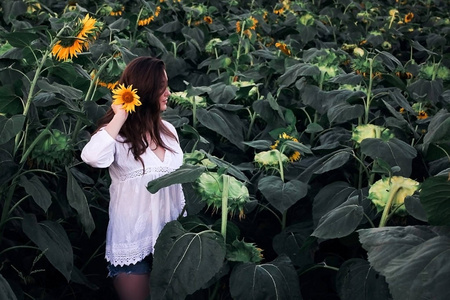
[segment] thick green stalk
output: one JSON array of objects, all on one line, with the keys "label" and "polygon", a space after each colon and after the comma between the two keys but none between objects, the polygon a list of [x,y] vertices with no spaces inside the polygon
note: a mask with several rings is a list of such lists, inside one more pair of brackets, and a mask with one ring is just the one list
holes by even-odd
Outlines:
[{"label": "thick green stalk", "polygon": [[[282,153],[283,152],[279,151],[278,158],[279,165],[280,177],[282,181],[283,183],[284,181],[284,169],[281,155]],[[286,227],[287,215],[287,210],[282,213],[282,218],[281,222],[282,230]]]},{"label": "thick green stalk", "polygon": [[373,59],[369,59],[369,86],[367,92],[367,98],[365,108],[365,113],[364,124],[368,124],[369,122],[369,116],[370,106],[372,98],[371,96],[373,83]]},{"label": "thick green stalk", "polygon": [[388,202],[387,202],[385,207],[384,208],[381,219],[379,225],[380,228],[385,226],[388,220],[389,214],[390,211],[394,200],[397,193],[402,187],[402,186],[393,185],[390,190],[389,193],[389,197]]},{"label": "thick green stalk", "polygon": [[247,133],[246,140],[249,140],[250,138],[251,133],[256,117],[257,113],[255,112],[252,113],[250,109],[248,107],[247,109],[249,112],[250,118],[250,122],[249,127]]},{"label": "thick green stalk", "polygon": [[222,205],[221,226],[221,233],[223,237],[225,242],[226,242],[227,223],[228,209],[228,197],[229,183],[229,179],[228,175],[223,175],[223,182],[222,201]]},{"label": "thick green stalk", "polygon": [[246,24],[245,19],[242,23],[241,31],[240,33],[240,37],[238,45],[238,47],[236,55],[235,70],[234,74],[235,76],[238,72],[239,63],[241,48],[241,41],[243,38],[244,34],[245,22]]},{"label": "thick green stalk", "polygon": [[[100,67],[98,71],[99,72],[96,72],[92,80],[91,80],[89,88],[85,96],[84,101],[92,101],[92,97],[94,93],[96,85],[97,85],[97,81],[100,75],[105,69],[109,63],[110,61],[114,59],[114,56],[112,56],[106,60]],[[75,125],[74,129],[72,133],[72,139],[76,138],[81,128],[82,122],[80,118],[77,118],[77,121]]]},{"label": "thick green stalk", "polygon": [[192,96],[192,103],[193,107],[192,105],[193,121],[193,126],[196,130],[197,125],[196,110],[196,105],[195,96]]}]

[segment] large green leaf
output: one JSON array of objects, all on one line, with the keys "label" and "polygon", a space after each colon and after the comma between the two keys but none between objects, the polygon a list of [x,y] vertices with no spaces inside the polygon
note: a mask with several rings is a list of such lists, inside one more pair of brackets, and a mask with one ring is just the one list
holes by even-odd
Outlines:
[{"label": "large green leaf", "polygon": [[426,212],[422,203],[421,202],[419,197],[415,195],[411,196],[409,196],[405,197],[404,204],[405,202],[405,208],[409,214],[410,215],[415,218],[419,220],[424,222],[428,222]]},{"label": "large green leaf", "polygon": [[346,102],[342,102],[330,107],[330,108],[327,112],[328,120],[329,118],[330,123],[343,123],[361,116],[364,114],[364,108],[361,104],[351,105]]},{"label": "large green leaf", "polygon": [[0,115],[0,145],[6,143],[21,131],[25,120],[25,116],[21,115],[15,115],[10,118],[8,118],[2,115]]},{"label": "large green leaf", "polygon": [[421,184],[420,201],[425,209],[428,221],[432,225],[450,225],[450,181],[448,180],[448,176],[435,176],[427,179]]},{"label": "large green leaf", "polygon": [[177,20],[173,20],[175,21],[165,23],[160,27],[157,29],[155,30],[164,33],[170,33],[179,31],[182,27],[182,24]]},{"label": "large green leaf", "polygon": [[23,217],[22,226],[23,231],[31,241],[33,241],[45,255],[49,261],[57,270],[61,272],[68,281],[70,280],[73,266],[73,255],[72,246],[68,237],[63,227],[58,223],[49,220],[45,220],[38,223],[35,215],[27,214]]},{"label": "large green leaf", "polygon": [[450,138],[450,114],[445,110],[440,110],[431,120],[430,124],[429,124],[427,132],[424,137],[423,143],[424,151],[426,152],[430,144],[435,143],[449,142]]},{"label": "large green leaf", "polygon": [[236,300],[259,299],[284,300],[301,300],[302,298],[300,291],[297,274],[289,259],[283,255],[271,262],[262,264],[246,263],[238,265],[232,270],[230,281],[230,290],[232,298]]},{"label": "large green leaf", "polygon": [[18,164],[15,162],[10,152],[2,146],[1,148],[0,146],[0,170],[2,170],[2,172],[0,172],[0,180],[1,184],[4,184],[8,182],[19,168]]},{"label": "large green leaf", "polygon": [[63,97],[71,100],[76,100],[80,99],[83,95],[83,93],[81,90],[65,85],[59,84],[55,82],[51,83],[51,84],[45,80],[38,80],[37,84],[43,91],[61,94]]},{"label": "large green leaf", "polygon": [[392,167],[398,166],[401,169],[397,172],[393,173],[400,176],[409,177],[411,173],[412,169],[412,160],[416,157],[417,153],[416,149],[410,145],[396,138],[393,138],[387,141],[383,141],[382,139],[372,138],[366,138],[360,143],[361,150],[364,154],[369,156],[373,159],[379,158],[388,163]]},{"label": "large green leaf", "polygon": [[450,275],[450,227],[414,226],[399,227],[401,226],[359,230],[360,240],[363,246],[368,252],[368,259],[372,266],[385,277],[394,300],[420,300],[424,299],[445,300],[450,299],[450,290],[448,286]]},{"label": "large green leaf", "polygon": [[151,288],[151,298],[155,300],[164,299],[170,300],[175,299],[185,299],[187,295],[191,294],[198,290],[212,278],[220,269],[224,263],[225,253],[225,244],[222,236],[219,232],[211,230],[207,230],[195,233],[186,231],[178,221],[173,221],[166,224],[159,236],[155,246],[153,265],[150,282]]},{"label": "large green leaf", "polygon": [[346,261],[340,266],[336,279],[339,296],[341,300],[387,300],[392,299],[386,282],[384,276],[382,276],[365,260],[358,258],[353,258]]},{"label": "large green leaf", "polygon": [[408,86],[408,92],[414,96],[414,98],[419,98],[426,99],[436,105],[439,101],[439,98],[442,94],[444,90],[443,83],[441,79],[431,80],[422,79],[418,79],[418,80],[414,82]]},{"label": "large green leaf", "polygon": [[83,191],[77,181],[72,174],[69,168],[66,165],[67,181],[67,198],[70,205],[72,207],[77,211],[79,220],[83,226],[86,233],[89,236],[95,228],[95,223],[92,217],[86,197]]},{"label": "large green leaf", "polygon": [[33,199],[46,213],[52,202],[51,199],[51,194],[37,176],[33,176],[29,179],[25,176],[20,176],[20,184],[25,190],[28,194],[32,196]]},{"label": "large green leaf", "polygon": [[5,300],[17,300],[17,298],[13,291],[12,290],[9,284],[4,277],[0,274],[0,299]]},{"label": "large green leaf", "polygon": [[309,76],[318,75],[320,74],[320,70],[317,66],[309,64],[302,63],[298,63],[287,68],[284,74],[281,75],[279,79],[279,83],[281,88],[283,87],[287,87],[291,85],[296,81],[299,76]]},{"label": "large green leaf", "polygon": [[147,186],[147,190],[151,193],[155,193],[162,188],[173,184],[182,183],[186,183],[195,181],[201,174],[207,170],[205,166],[196,166],[188,164],[184,164],[174,171],[149,182]]},{"label": "large green leaf", "polygon": [[322,157],[319,158],[315,161],[305,170],[300,174],[299,179],[304,182],[308,182],[314,174],[322,174],[329,171],[334,170],[342,166],[347,163],[349,159],[352,154],[352,150],[349,148],[345,148],[343,149],[339,149]]},{"label": "large green leaf", "polygon": [[[25,48],[30,46],[34,40],[35,40],[39,37],[38,34],[31,32],[19,32],[18,31],[14,32],[6,33],[2,32],[2,37],[6,39],[13,47],[21,48]],[[20,2],[15,2],[18,3]]]},{"label": "large green leaf", "polygon": [[358,200],[357,197],[352,197],[342,204],[336,208],[330,211],[321,217],[317,226],[311,236],[315,236],[319,238],[326,239],[338,238],[346,236],[352,233],[358,226],[360,224],[364,214],[364,208],[358,204]]},{"label": "large green leaf", "polygon": [[313,257],[311,254],[311,248],[316,242],[316,238],[310,236],[313,231],[312,222],[308,222],[297,223],[287,227],[273,238],[272,245],[277,254],[280,255],[284,254],[288,256],[294,265],[300,267],[304,267],[314,263]]},{"label": "large green leaf", "polygon": [[209,92],[208,93],[211,98],[212,101],[217,104],[224,104],[229,103],[232,99],[236,97],[236,92],[239,88],[233,85],[227,85],[223,83],[218,83],[216,84],[211,85],[211,91]]},{"label": "large green leaf", "polygon": [[292,180],[287,182],[283,182],[280,177],[274,176],[266,176],[261,179],[258,184],[258,188],[264,196],[276,209],[282,213],[286,211],[290,207],[307,194],[308,188],[307,184],[298,180]]},{"label": "large green leaf", "polygon": [[314,198],[312,209],[313,222],[316,228],[321,217],[334,209],[339,206],[346,201],[351,194],[356,190],[353,186],[352,188],[349,183],[341,181],[336,181],[332,183],[325,186],[318,192]]},{"label": "large green leaf", "polygon": [[237,147],[242,150],[244,149],[243,140],[243,132],[242,123],[240,119],[236,114],[215,108],[209,110],[203,109],[199,109],[197,112],[197,116],[200,123],[214,132],[215,132],[226,138]]},{"label": "large green leaf", "polygon": [[220,168],[225,168],[227,173],[232,175],[238,179],[244,182],[247,182],[248,180],[247,176],[237,167],[233,165],[233,164],[226,161],[218,158],[205,152],[205,154],[209,160],[215,164]]}]

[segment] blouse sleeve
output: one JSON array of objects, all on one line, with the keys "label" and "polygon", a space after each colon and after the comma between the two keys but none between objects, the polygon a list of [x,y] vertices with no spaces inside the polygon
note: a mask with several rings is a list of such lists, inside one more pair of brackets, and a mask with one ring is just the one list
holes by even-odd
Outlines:
[{"label": "blouse sleeve", "polygon": [[109,167],[114,160],[115,148],[115,140],[110,136],[106,130],[101,129],[91,137],[90,141],[85,145],[81,153],[81,157],[83,161],[93,167],[100,168],[104,168]]}]

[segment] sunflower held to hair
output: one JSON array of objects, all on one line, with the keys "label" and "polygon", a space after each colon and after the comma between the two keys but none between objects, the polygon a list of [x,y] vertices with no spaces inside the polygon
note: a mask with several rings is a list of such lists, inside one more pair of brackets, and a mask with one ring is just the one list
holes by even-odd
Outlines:
[{"label": "sunflower held to hair", "polygon": [[127,87],[126,88],[124,84],[120,84],[117,88],[112,91],[113,92],[113,96],[112,98],[114,99],[113,104],[118,105],[122,105],[122,108],[128,112],[128,113],[135,112],[135,107],[143,104],[139,101],[140,97],[137,94],[137,89],[133,89],[131,84]]}]

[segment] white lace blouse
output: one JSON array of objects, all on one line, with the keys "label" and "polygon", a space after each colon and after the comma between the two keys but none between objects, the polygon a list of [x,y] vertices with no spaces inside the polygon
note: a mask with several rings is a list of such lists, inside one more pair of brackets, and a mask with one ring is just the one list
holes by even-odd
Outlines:
[{"label": "white lace blouse", "polygon": [[[175,170],[181,166],[183,159],[183,154],[178,142],[162,134],[163,142],[176,152],[166,150],[162,162],[154,152],[149,149],[141,156],[145,165],[145,173],[140,161],[136,161],[129,149],[129,145],[121,142],[121,136],[114,140],[105,130],[101,130],[92,136],[90,141],[84,147],[81,154],[82,160],[93,167],[102,168],[108,167],[111,178],[109,212],[109,222],[107,231],[105,259],[113,265],[126,265],[133,264],[141,260],[153,251],[157,237],[165,224],[177,218],[181,212],[185,202],[181,184],[177,184],[160,189],[157,193],[151,194],[146,188],[149,181]],[[168,121],[163,121],[168,128],[177,136],[175,128]]]}]

